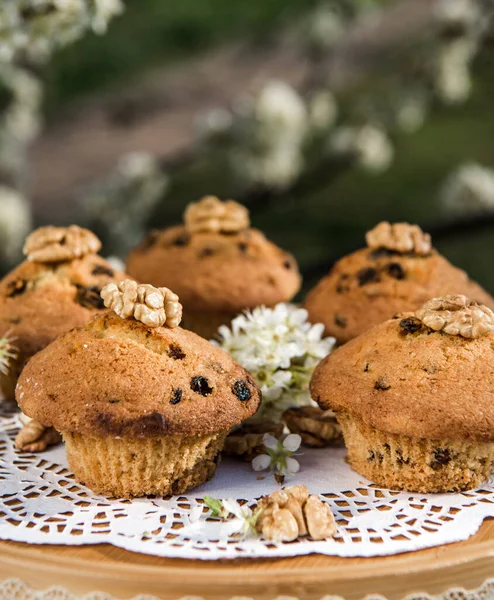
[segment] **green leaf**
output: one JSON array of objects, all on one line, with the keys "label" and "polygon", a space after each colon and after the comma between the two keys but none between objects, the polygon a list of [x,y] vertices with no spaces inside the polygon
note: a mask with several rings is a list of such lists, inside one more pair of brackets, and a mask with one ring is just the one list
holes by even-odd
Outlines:
[{"label": "green leaf", "polygon": [[206,505],[211,511],[211,515],[215,517],[221,517],[223,513],[223,508],[222,501],[208,496],[203,496],[203,500]]}]

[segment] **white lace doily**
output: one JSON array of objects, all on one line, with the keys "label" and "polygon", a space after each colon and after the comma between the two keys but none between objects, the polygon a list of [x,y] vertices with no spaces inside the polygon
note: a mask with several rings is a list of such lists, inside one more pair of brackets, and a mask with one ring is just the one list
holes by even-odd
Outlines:
[{"label": "white lace doily", "polygon": [[0,538],[37,544],[57,544],[74,545],[108,543],[133,551],[160,556],[203,559],[288,556],[318,553],[345,557],[390,555],[449,543],[466,539],[477,531],[485,517],[494,515],[494,479],[481,490],[466,493],[433,495],[401,493],[377,489],[351,470],[344,461],[344,449],[306,450],[298,458],[302,470],[286,484],[303,484],[330,504],[337,520],[338,532],[333,540],[315,541],[305,538],[296,542],[276,544],[259,539],[219,541],[221,525],[214,521],[190,521],[189,514],[203,496],[244,499],[253,505],[255,499],[274,490],[277,486],[272,475],[266,472],[261,481],[248,463],[224,460],[214,480],[188,494],[168,500],[160,498],[114,501],[98,496],[76,482],[68,469],[63,445],[38,455],[16,452],[13,443],[19,424],[17,413],[8,415],[4,408],[0,420]]}]

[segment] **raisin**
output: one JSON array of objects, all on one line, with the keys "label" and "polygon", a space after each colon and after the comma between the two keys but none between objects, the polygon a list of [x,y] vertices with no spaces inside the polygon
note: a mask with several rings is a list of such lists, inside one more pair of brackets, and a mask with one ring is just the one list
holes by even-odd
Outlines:
[{"label": "raisin", "polygon": [[398,464],[401,465],[405,464],[405,465],[409,464],[410,460],[410,457],[404,458],[401,450],[397,448],[396,453],[396,459]]},{"label": "raisin", "polygon": [[348,283],[343,283],[348,280],[348,276],[347,274],[343,274],[341,275],[340,276],[339,281],[336,289],[337,293],[342,294],[348,291],[349,291],[350,287],[349,287]]},{"label": "raisin", "polygon": [[374,267],[370,267],[368,268],[363,268],[357,273],[357,277],[358,281],[360,287],[361,286],[371,283],[379,282],[380,280],[378,272]]},{"label": "raisin", "polygon": [[406,275],[404,270],[400,264],[396,262],[392,262],[394,263],[389,263],[386,267],[387,274],[391,277],[392,277],[398,280],[402,280],[405,279]]},{"label": "raisin", "polygon": [[250,400],[251,396],[251,392],[245,381],[239,380],[234,383],[232,390],[233,394],[241,401],[246,401]]},{"label": "raisin", "polygon": [[366,362],[363,370],[365,372],[369,372],[370,370],[370,364]]},{"label": "raisin", "polygon": [[238,248],[241,253],[246,254],[247,254],[248,248],[248,244],[244,243],[246,242],[241,242],[238,244]]},{"label": "raisin", "polygon": [[292,262],[289,260],[285,260],[287,261],[284,261],[283,265],[285,269],[290,270],[292,267]]},{"label": "raisin", "polygon": [[392,255],[396,253],[384,247],[380,247],[371,251],[369,254],[369,258],[373,260],[377,260],[380,258],[394,256]]},{"label": "raisin", "polygon": [[207,378],[200,376],[196,376],[191,379],[190,386],[193,391],[204,396],[208,396],[212,393],[213,389],[209,384]]},{"label": "raisin", "polygon": [[168,349],[167,352],[169,357],[173,358],[175,360],[180,360],[185,359],[186,355],[181,348],[181,347],[175,344],[171,344]]},{"label": "raisin", "polygon": [[448,449],[436,448],[433,452],[433,459],[430,465],[434,469],[438,469],[442,466],[447,465],[452,459],[451,455]]},{"label": "raisin", "polygon": [[180,235],[174,240],[173,245],[178,246],[185,246],[189,243],[190,239],[190,236],[185,233]]},{"label": "raisin", "polygon": [[7,285],[7,297],[14,297],[23,294],[26,290],[28,281],[19,279],[11,282]]},{"label": "raisin", "polygon": [[343,316],[337,313],[336,313],[334,317],[334,323],[338,326],[342,328],[345,328],[347,325],[347,319]]},{"label": "raisin", "polygon": [[145,250],[149,249],[155,245],[157,241],[158,237],[158,231],[156,230],[152,230],[144,239],[140,246],[140,250]]},{"label": "raisin", "polygon": [[369,452],[367,460],[370,462],[374,461],[375,459],[375,454],[373,450],[369,450]]},{"label": "raisin", "polygon": [[93,270],[92,273],[93,276],[103,275],[111,278],[114,277],[114,271],[110,268],[103,265],[96,265]]},{"label": "raisin", "polygon": [[206,248],[202,248],[199,252],[199,256],[202,257],[206,257],[211,256],[214,254],[214,250],[213,249],[209,247],[204,247]]},{"label": "raisin", "polygon": [[390,453],[391,449],[390,445],[387,443],[385,443],[384,446],[385,449],[388,454]]},{"label": "raisin", "polygon": [[414,317],[408,317],[400,320],[400,327],[404,333],[408,334],[412,334],[418,332],[422,327],[422,322],[418,318]]},{"label": "raisin", "polygon": [[384,391],[391,389],[391,385],[390,385],[385,377],[379,377],[375,383],[374,389]]},{"label": "raisin", "polygon": [[179,403],[182,400],[183,392],[181,388],[177,388],[173,390],[172,397],[170,400],[170,404],[175,405]]},{"label": "raisin", "polygon": [[113,399],[109,399],[109,403],[112,404],[119,404],[120,402],[120,400],[119,399],[111,398]]},{"label": "raisin", "polygon": [[82,286],[75,283],[77,290],[75,301],[85,308],[92,310],[93,309],[105,309],[104,302],[100,295],[101,291],[97,286],[89,287]]}]

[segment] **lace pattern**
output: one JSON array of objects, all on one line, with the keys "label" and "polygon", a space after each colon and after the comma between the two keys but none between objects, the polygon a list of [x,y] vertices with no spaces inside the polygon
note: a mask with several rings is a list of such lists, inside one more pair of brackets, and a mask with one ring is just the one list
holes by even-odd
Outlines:
[{"label": "lace pattern", "polygon": [[112,500],[97,496],[75,481],[67,466],[63,445],[40,454],[19,453],[14,448],[13,440],[20,424],[18,413],[8,413],[4,407],[0,407],[0,490],[0,539],[34,543],[76,545],[106,543],[133,551],[159,556],[213,560],[221,558],[294,556],[315,553],[347,557],[381,556],[421,549],[467,539],[477,531],[485,517],[494,515],[494,479],[482,489],[460,494],[411,494],[378,489],[350,469],[344,461],[344,450],[336,449],[319,450],[305,449],[298,459],[302,468],[296,477],[287,480],[287,485],[304,484],[329,504],[336,518],[338,532],[333,540],[315,542],[307,537],[291,543],[273,543],[258,539],[222,539],[221,523],[209,520],[192,521],[189,517],[192,509],[200,504],[204,494],[219,498],[238,498],[254,504],[256,498],[273,491],[277,486],[271,474],[263,474],[261,481],[248,463],[224,461],[212,481],[184,496],[169,498],[144,498],[133,500]]}]

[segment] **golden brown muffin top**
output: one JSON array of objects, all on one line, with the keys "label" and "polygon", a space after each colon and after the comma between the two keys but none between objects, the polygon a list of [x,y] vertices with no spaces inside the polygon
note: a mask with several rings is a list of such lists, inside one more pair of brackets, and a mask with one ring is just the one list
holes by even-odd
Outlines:
[{"label": "golden brown muffin top", "polygon": [[[322,279],[307,296],[303,306],[309,311],[311,322],[322,322],[325,326],[327,334],[332,335],[340,342],[345,342],[359,335],[371,327],[391,317],[397,312],[415,310],[430,298],[451,293],[462,293],[494,309],[494,299],[478,284],[470,280],[465,272],[455,267],[445,258],[430,247],[430,238],[415,225],[383,223],[379,225],[366,236],[370,245],[338,260],[327,276]],[[382,247],[375,244],[387,244]]]},{"label": "golden brown muffin top", "polygon": [[128,273],[140,281],[147,281],[158,287],[166,286],[176,292],[187,310],[201,309],[215,311],[237,312],[243,309],[263,305],[271,306],[279,302],[290,300],[300,288],[301,279],[295,258],[272,243],[258,230],[250,228],[246,209],[237,204],[235,210],[226,210],[223,216],[218,215],[224,205],[231,205],[231,201],[223,203],[214,198],[214,210],[208,213],[211,197],[195,205],[191,205],[186,212],[186,224],[151,232],[141,244],[128,255],[127,266]]},{"label": "golden brown muffin top", "polygon": [[85,324],[98,311],[104,310],[104,304],[100,294],[101,289],[111,281],[118,281],[126,277],[123,273],[117,271],[101,257],[95,254],[87,254],[82,258],[69,261],[45,264],[26,260],[0,280],[0,335],[7,333],[15,339],[14,343],[23,356],[29,356],[44,347],[64,331]]},{"label": "golden brown muffin top", "polygon": [[317,366],[311,382],[311,394],[322,408],[349,414],[384,432],[432,440],[494,441],[494,370],[494,316],[490,310],[468,301],[462,296],[453,296],[445,299],[434,300],[415,313],[403,313],[373,328],[339,348]]},{"label": "golden brown muffin top", "polygon": [[261,398],[260,390],[248,372],[223,351],[193,333],[178,327],[150,327],[131,318],[123,319],[110,311],[96,317],[85,326],[64,334],[30,360],[21,375],[16,392],[16,399],[25,413],[44,424],[60,430],[95,436],[149,437],[176,434],[195,436],[228,430],[257,412]]}]

